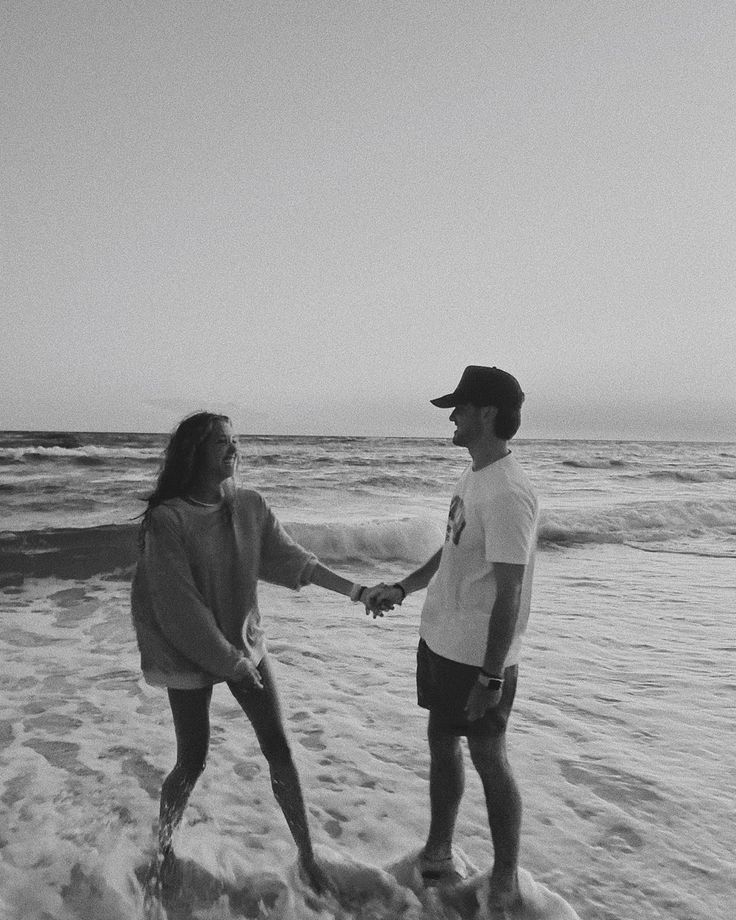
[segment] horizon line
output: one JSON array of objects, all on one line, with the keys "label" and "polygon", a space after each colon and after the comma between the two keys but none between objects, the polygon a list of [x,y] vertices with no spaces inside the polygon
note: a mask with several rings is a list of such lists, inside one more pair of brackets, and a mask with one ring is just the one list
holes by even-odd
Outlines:
[{"label": "horizon line", "polygon": [[[736,439],[681,437],[674,436],[658,437],[614,436],[537,436],[516,436],[510,441],[517,442],[547,441],[623,443],[736,444]],[[424,440],[445,441],[453,447],[451,436],[438,435],[348,434],[292,434],[240,431],[238,437],[307,439],[314,438],[356,440],[373,440],[380,439],[403,440]],[[169,437],[174,429],[167,431],[149,431],[130,429],[91,429],[35,428],[1,428],[0,436],[8,434],[71,435],[135,435]]]}]

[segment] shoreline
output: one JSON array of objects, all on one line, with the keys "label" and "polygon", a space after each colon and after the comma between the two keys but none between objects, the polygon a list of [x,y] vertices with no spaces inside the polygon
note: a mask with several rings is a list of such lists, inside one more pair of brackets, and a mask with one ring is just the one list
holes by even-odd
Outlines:
[{"label": "shoreline", "polygon": [[[655,560],[624,547],[586,546],[572,552],[540,554],[518,698],[509,728],[509,749],[525,802],[521,867],[576,908],[580,917],[607,920],[717,920],[719,898],[727,896],[735,834],[721,804],[736,789],[724,766],[728,757],[728,668],[721,652],[729,634],[732,564],[720,559],[683,567],[680,559],[662,556]],[[38,890],[68,889],[85,898],[70,875],[74,864],[87,879],[115,871],[129,873],[151,843],[158,789],[174,752],[164,693],[142,683],[129,616],[129,580],[96,576],[86,579],[31,578],[20,588],[0,590],[0,635],[6,662],[0,718],[0,752],[6,820],[0,866],[19,860],[14,874]],[[297,593],[263,583],[259,596],[290,737],[303,781],[317,849],[358,865],[385,866],[421,846],[428,818],[425,719],[414,700],[413,669],[421,595],[412,596],[398,612],[374,623],[353,605],[310,586]],[[179,846],[184,857],[200,860],[210,851],[214,876],[222,878],[232,860],[244,859],[253,870],[274,872],[288,889],[294,849],[269,790],[267,772],[254,738],[223,686],[213,697],[213,737],[210,764],[192,802]],[[488,866],[492,853],[483,816],[482,791],[469,769],[456,842],[475,866]],[[345,567],[365,581],[402,575],[404,564]],[[678,584],[687,582],[698,617],[688,616]],[[46,854],[38,865],[26,855],[40,848]],[[124,846],[127,856],[113,858],[114,846]]]}]

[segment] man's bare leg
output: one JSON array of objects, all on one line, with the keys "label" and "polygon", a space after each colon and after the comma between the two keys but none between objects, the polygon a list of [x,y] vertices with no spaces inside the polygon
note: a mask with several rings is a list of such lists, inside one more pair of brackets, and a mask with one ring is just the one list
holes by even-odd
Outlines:
[{"label": "man's bare leg", "polygon": [[431,820],[424,855],[428,860],[446,859],[452,856],[452,845],[455,826],[465,784],[464,764],[460,738],[437,727],[435,719],[430,711],[428,727],[428,736],[430,755],[430,774],[429,787]]},{"label": "man's bare leg", "polygon": [[518,880],[518,865],[522,809],[521,797],[506,752],[505,734],[495,737],[469,737],[468,742],[472,761],[481,779],[486,801],[489,823],[494,849],[494,864],[490,881],[490,899],[489,906],[496,916],[503,917],[505,911],[519,906],[521,902]]}]

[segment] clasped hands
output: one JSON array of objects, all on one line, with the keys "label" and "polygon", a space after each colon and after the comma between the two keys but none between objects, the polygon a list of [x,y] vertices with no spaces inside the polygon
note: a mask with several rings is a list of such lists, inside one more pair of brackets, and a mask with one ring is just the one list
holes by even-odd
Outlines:
[{"label": "clasped hands", "polygon": [[392,610],[396,605],[400,606],[405,596],[405,591],[396,585],[389,585],[382,582],[372,587],[367,587],[361,596],[360,600],[364,604],[366,615],[372,614],[374,619],[383,616],[386,611]]}]

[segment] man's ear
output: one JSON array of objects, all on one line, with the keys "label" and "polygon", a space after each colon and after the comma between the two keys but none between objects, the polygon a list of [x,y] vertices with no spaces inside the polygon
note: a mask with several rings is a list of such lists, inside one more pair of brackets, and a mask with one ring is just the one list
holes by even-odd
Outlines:
[{"label": "man's ear", "polygon": [[491,430],[493,430],[495,419],[498,413],[498,407],[490,405],[481,407],[481,417],[485,425],[491,427]]}]

